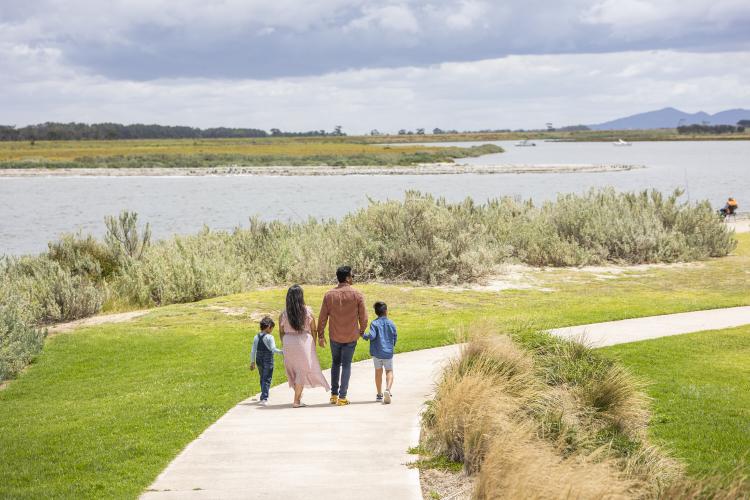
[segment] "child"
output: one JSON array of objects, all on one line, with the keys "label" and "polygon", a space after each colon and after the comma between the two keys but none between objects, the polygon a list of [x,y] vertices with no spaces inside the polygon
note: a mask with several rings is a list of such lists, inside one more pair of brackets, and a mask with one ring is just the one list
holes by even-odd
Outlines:
[{"label": "child", "polygon": [[254,337],[250,359],[250,369],[254,370],[257,364],[260,376],[261,394],[260,405],[266,407],[274,368],[274,354],[283,354],[282,350],[276,348],[275,340],[272,334],[275,324],[269,316],[265,316],[260,322],[260,327],[261,331]]},{"label": "child", "polygon": [[[391,390],[393,382],[393,359],[394,349],[397,339],[397,332],[395,324],[388,317],[388,312],[387,305],[383,302],[378,301],[374,305],[375,314],[379,317],[370,324],[369,332],[362,337],[370,342],[370,353],[373,359],[375,370],[375,381],[377,392],[376,401],[383,401],[384,404],[390,404],[392,397]],[[386,372],[386,389],[384,393],[381,391],[382,387],[382,375],[384,367]]]}]

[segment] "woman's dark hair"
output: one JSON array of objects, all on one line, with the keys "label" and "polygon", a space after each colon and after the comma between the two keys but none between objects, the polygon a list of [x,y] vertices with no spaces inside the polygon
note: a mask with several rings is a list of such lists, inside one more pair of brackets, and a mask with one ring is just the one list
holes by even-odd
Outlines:
[{"label": "woman's dark hair", "polygon": [[261,319],[260,324],[260,329],[262,330],[266,330],[267,328],[275,326],[275,322],[273,320],[270,316],[266,316]]},{"label": "woman's dark hair", "polygon": [[300,331],[304,328],[307,315],[304,299],[304,295],[302,287],[298,285],[294,285],[289,288],[286,298],[286,312],[289,323],[295,330]]}]

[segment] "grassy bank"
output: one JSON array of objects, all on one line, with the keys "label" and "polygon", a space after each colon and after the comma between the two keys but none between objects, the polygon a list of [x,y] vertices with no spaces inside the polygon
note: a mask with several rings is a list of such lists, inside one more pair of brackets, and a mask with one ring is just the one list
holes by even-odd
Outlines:
[{"label": "grassy bank", "polygon": [[750,326],[683,335],[621,345],[603,349],[607,354],[620,361],[649,382],[647,391],[653,402],[654,416],[649,430],[654,440],[674,450],[674,454],[684,460],[692,474],[717,474],[728,475],[739,472],[750,476],[750,434],[747,429],[750,413],[750,369],[747,361],[750,355]]},{"label": "grassy bank", "polygon": [[502,152],[502,148],[492,145],[465,147],[446,147],[414,146],[393,148],[384,145],[347,142],[317,141],[286,139],[214,139],[210,140],[132,140],[110,141],[49,141],[32,143],[0,142],[0,169],[47,168],[201,168],[225,166],[294,166],[298,165],[365,166],[413,165],[422,163],[453,162],[456,158],[469,157]]},{"label": "grassy bank", "polygon": [[[0,474],[0,497],[35,498],[42,496],[71,498],[136,497],[186,444],[235,403],[258,391],[257,372],[246,371],[250,339],[256,327],[247,317],[253,314],[278,312],[283,303],[285,289],[269,289],[158,309],[130,323],[102,325],[52,337],[35,363],[0,393],[0,449],[4,450]],[[385,298],[399,327],[399,350],[404,351],[447,344],[479,320],[502,331],[569,325],[735,305],[750,305],[750,284],[745,277],[750,268],[750,237],[741,234],[737,255],[709,261],[701,265],[646,269],[617,274],[611,279],[600,279],[601,270],[575,271],[566,269],[533,272],[533,287],[524,290],[488,291],[461,291],[401,285],[361,285],[369,303]],[[326,286],[305,286],[308,302],[317,310]],[[367,346],[360,342],[355,357],[359,360],[367,357]],[[322,366],[330,366],[329,352],[320,350]],[[274,383],[283,382],[283,372],[279,363]],[[240,312],[242,316],[229,316],[227,312]]]}]

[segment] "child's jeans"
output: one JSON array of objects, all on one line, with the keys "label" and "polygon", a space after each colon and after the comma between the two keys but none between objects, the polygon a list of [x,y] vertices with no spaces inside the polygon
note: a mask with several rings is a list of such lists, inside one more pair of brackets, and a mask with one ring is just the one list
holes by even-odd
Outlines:
[{"label": "child's jeans", "polygon": [[260,399],[263,400],[267,400],[269,396],[269,392],[271,385],[273,375],[274,365],[273,357],[269,357],[269,359],[264,359],[259,356],[256,362],[260,377],[261,394]]}]

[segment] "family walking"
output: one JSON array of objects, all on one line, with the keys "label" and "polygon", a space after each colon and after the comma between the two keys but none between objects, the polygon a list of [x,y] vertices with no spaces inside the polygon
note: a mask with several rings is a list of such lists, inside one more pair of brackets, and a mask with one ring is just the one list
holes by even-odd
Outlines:
[{"label": "family walking", "polygon": [[[305,407],[301,400],[304,388],[323,387],[331,393],[330,404],[341,406],[350,404],[347,395],[351,373],[351,365],[359,337],[370,341],[370,353],[373,359],[375,370],[376,400],[391,403],[391,389],[393,382],[393,357],[397,336],[395,324],[388,318],[387,305],[383,302],[375,303],[374,308],[377,319],[368,326],[368,317],[362,293],[352,287],[353,276],[350,266],[342,266],[336,271],[338,286],[324,294],[317,325],[312,310],[305,302],[303,288],[298,285],[291,286],[287,293],[285,308],[279,319],[279,334],[283,348],[278,350],[272,333],[276,323],[268,316],[260,321],[260,331],[254,338],[251,353],[251,369],[259,368],[261,387],[260,405],[267,405],[274,369],[274,353],[283,355],[286,374],[290,388],[294,390],[293,408]],[[332,359],[330,386],[322,372],[316,350],[316,339],[321,348],[326,346],[325,330],[328,325],[329,341]],[[382,389],[383,370],[386,375],[386,389]]]}]

